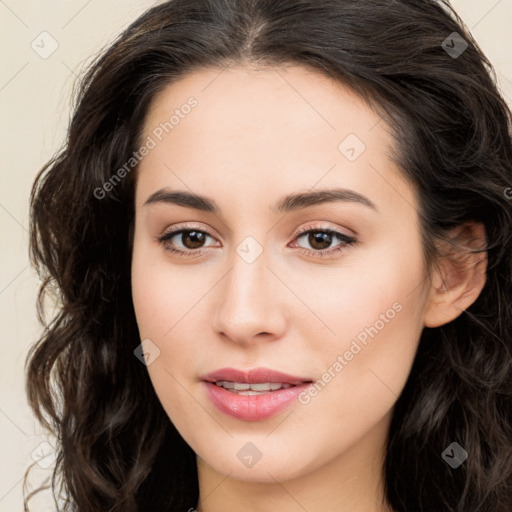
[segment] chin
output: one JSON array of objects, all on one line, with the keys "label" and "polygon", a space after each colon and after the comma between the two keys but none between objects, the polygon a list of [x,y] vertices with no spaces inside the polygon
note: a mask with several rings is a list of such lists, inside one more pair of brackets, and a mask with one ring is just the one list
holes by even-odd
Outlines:
[{"label": "chin", "polygon": [[[218,450],[210,445],[208,452],[200,456],[202,463],[211,467],[219,473],[241,481],[269,483],[281,482],[297,478],[321,466],[323,462],[316,456],[317,465],[310,461],[300,458],[301,454],[300,449],[296,449],[283,439],[278,440],[277,445],[285,448],[281,451],[262,437],[259,441],[256,435],[251,442],[245,435],[243,439],[231,438],[229,445],[223,444],[218,446]],[[302,454],[307,455],[303,450]]]}]

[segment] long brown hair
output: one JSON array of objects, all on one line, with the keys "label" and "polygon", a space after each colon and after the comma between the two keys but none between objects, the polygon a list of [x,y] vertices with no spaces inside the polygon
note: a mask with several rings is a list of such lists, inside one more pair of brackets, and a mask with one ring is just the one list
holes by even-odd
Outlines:
[{"label": "long brown hair", "polygon": [[[424,328],[411,374],[394,407],[385,462],[386,498],[397,512],[510,512],[512,504],[512,172],[511,112],[498,91],[492,66],[447,1],[420,0],[171,0],[148,10],[130,26],[94,61],[80,82],[65,146],[38,172],[31,195],[30,256],[42,279],[37,306],[44,332],[31,349],[26,360],[26,395],[37,418],[58,440],[58,455],[52,479],[52,493],[63,502],[63,509],[83,512],[186,511],[197,504],[198,488],[195,454],[175,429],[156,396],[145,367],[132,353],[140,343],[131,297],[130,271],[134,210],[134,170],[105,193],[98,194],[140,146],[140,131],[150,103],[157,92],[194,69],[250,63],[277,66],[289,63],[303,65],[345,83],[382,114],[394,131],[398,149],[397,164],[418,191],[424,250],[429,262],[436,261],[436,240],[445,238],[450,229],[470,219],[485,223],[488,258],[487,281],[478,299],[454,321],[437,328]],[[454,441],[470,453],[466,461],[455,470],[440,455]],[[44,297],[52,291],[58,299],[58,310],[50,320],[45,319]]]}]

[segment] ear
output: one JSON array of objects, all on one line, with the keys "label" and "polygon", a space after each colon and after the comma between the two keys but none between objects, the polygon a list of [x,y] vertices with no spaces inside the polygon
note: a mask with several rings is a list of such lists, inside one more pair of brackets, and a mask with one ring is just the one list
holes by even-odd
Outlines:
[{"label": "ear", "polygon": [[[487,258],[485,229],[482,223],[469,221],[454,229],[450,234],[455,244],[443,243],[440,248],[440,256],[437,261],[438,265],[434,266],[430,292],[426,304],[424,314],[424,323],[426,327],[438,327],[455,319],[477,299],[486,282]],[[484,252],[473,253],[469,252],[476,249],[484,250]]]}]

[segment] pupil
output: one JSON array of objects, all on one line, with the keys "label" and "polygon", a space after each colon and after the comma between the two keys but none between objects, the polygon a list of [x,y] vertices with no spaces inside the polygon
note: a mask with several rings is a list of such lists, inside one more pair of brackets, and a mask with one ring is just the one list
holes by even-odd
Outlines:
[{"label": "pupil", "polygon": [[[322,233],[316,232],[318,233],[310,233],[309,238],[309,242],[312,247],[316,249],[325,249],[329,247],[331,243],[331,234],[327,233]],[[317,246],[319,242],[320,246]]]}]

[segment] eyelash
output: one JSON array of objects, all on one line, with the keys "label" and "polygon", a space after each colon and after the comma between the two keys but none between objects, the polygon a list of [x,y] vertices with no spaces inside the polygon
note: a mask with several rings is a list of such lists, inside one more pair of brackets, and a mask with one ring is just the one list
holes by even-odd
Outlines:
[{"label": "eyelash", "polygon": [[[305,226],[299,230],[294,239],[295,240],[302,236],[311,232],[316,233],[326,233],[337,238],[343,243],[338,247],[334,249],[320,250],[312,250],[302,248],[303,252],[308,256],[319,258],[329,258],[343,251],[348,247],[357,244],[357,240],[354,238],[338,231],[328,228]],[[168,241],[175,236],[181,234],[194,231],[207,235],[214,238],[209,232],[192,226],[184,228],[176,228],[168,232],[157,238],[157,241],[163,246],[165,250],[175,255],[187,257],[195,255],[199,256],[203,253],[203,248],[184,251],[168,245]]]}]

